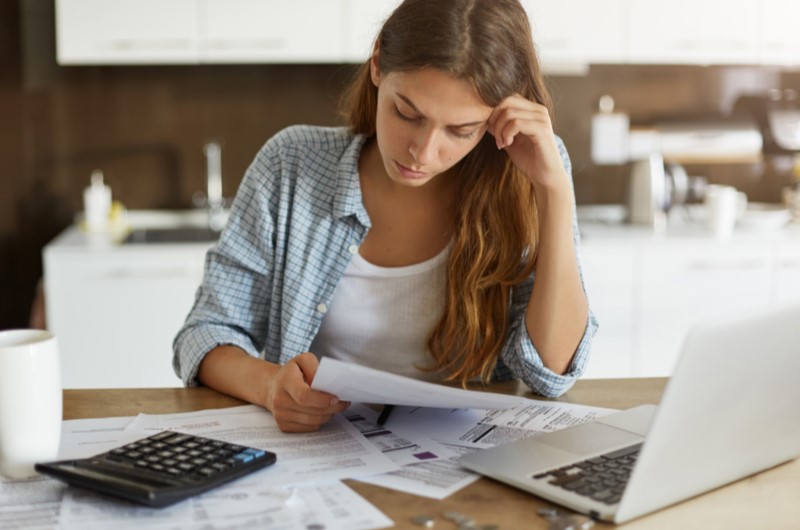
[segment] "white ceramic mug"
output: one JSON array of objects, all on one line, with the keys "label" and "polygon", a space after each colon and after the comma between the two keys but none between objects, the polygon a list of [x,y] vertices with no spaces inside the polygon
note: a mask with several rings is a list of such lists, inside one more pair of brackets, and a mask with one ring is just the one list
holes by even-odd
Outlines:
[{"label": "white ceramic mug", "polygon": [[710,230],[715,237],[722,238],[730,237],[733,233],[738,217],[743,213],[747,206],[747,196],[732,186],[716,185],[709,185],[706,190],[705,201],[708,218],[708,225]]},{"label": "white ceramic mug", "polygon": [[62,411],[62,388],[59,352],[57,338],[50,332],[39,330],[10,330],[0,332],[0,474],[13,478],[22,478],[35,475],[33,467],[36,462],[54,460],[58,454],[61,433]]}]

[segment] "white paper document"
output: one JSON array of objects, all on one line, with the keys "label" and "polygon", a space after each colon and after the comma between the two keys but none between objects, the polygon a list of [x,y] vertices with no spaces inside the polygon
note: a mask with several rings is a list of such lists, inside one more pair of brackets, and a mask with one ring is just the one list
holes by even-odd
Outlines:
[{"label": "white paper document", "polygon": [[525,398],[517,396],[460,389],[422,381],[329,358],[322,357],[311,387],[334,395],[344,401],[412,406],[452,408],[462,407],[480,409],[505,409],[517,406],[524,402]]},{"label": "white paper document", "polygon": [[282,488],[236,481],[170,507],[155,509],[107,498],[85,490],[69,489],[65,495],[60,521],[59,530],[103,530],[111,527],[117,530],[132,530],[142,528],[150,530],[243,530],[247,529],[302,530],[317,528],[328,530],[363,530],[385,528],[394,525],[391,520],[344,484],[338,481],[304,486]]},{"label": "white paper document", "polygon": [[[64,493],[68,487],[61,482],[42,476],[16,480],[0,477],[0,530],[35,529],[47,530],[56,528]],[[108,450],[142,436],[142,434],[124,433],[124,428],[132,421],[134,417],[118,417],[119,418],[73,420],[62,422],[62,431],[58,459],[84,458]]]},{"label": "white paper document", "polygon": [[372,409],[362,404],[353,404],[341,414],[374,446],[393,461],[400,466],[436,460],[440,458],[442,454],[438,444],[430,440],[419,437],[413,441],[398,435],[384,426],[377,426],[378,413]]},{"label": "white paper document", "polygon": [[591,420],[615,410],[556,402],[545,402],[525,399],[523,404],[511,409],[486,411],[471,409],[438,409],[422,407],[395,407],[385,426],[396,434],[409,439],[428,439],[439,444],[439,452],[449,451],[452,456],[432,462],[404,466],[400,471],[359,478],[358,480],[388,488],[437,499],[444,498],[477,480],[480,476],[465,469],[457,462],[460,455],[524,437],[534,436]]},{"label": "white paper document", "polygon": [[[364,530],[390,527],[394,522],[344,484],[335,480],[285,487],[254,479],[268,468],[168,508],[154,509],[66,485],[59,481],[42,476],[21,480],[11,480],[0,477],[0,530],[97,530],[109,528],[120,530],[145,528],[157,530],[233,530],[246,529],[305,530],[323,527],[327,530]],[[257,407],[247,406],[230,409],[164,416],[164,426],[157,416],[72,420],[63,422],[59,459],[87,457],[149,435],[177,422],[188,432],[231,427],[224,417],[227,411],[238,417],[237,425],[253,435],[253,418],[269,414]],[[316,461],[317,470],[336,465],[336,458],[346,458],[348,469],[361,469],[350,460],[363,459],[365,468],[371,469],[397,469],[378,449],[369,448],[363,453],[381,455],[376,459],[348,448],[347,439],[353,438],[368,446],[350,424],[342,417],[332,425],[343,441],[333,442],[328,451],[343,449],[343,456]],[[314,452],[314,443],[306,444],[306,434],[284,435],[295,443],[298,452]],[[143,431],[135,426],[144,427],[154,422],[156,426]],[[241,411],[251,407],[257,411]],[[372,460],[382,463],[374,467]]]},{"label": "white paper document", "polygon": [[316,432],[299,434],[282,433],[272,415],[264,409],[255,405],[164,415],[150,415],[140,414],[126,429],[137,430],[149,435],[161,430],[172,430],[255,447],[274,452],[278,455],[276,464],[239,480],[248,482],[256,481],[261,485],[284,486],[311,482],[336,480],[396,470],[400,467],[372,445],[341,415],[337,415]]}]

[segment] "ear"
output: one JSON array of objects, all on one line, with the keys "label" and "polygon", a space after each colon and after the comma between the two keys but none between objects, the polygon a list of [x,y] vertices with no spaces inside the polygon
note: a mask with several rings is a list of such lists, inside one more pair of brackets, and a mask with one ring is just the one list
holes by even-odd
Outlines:
[{"label": "ear", "polygon": [[378,45],[376,41],[375,47],[369,61],[370,67],[370,73],[372,82],[376,87],[380,85],[381,75],[378,64],[379,56]]}]

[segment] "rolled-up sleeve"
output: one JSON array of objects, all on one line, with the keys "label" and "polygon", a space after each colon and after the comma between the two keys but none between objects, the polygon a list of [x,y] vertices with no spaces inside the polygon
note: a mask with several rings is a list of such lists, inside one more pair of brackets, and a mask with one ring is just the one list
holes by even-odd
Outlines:
[{"label": "rolled-up sleeve", "polygon": [[274,249],[271,245],[273,225],[269,212],[273,209],[270,205],[270,194],[264,185],[273,180],[267,169],[267,155],[262,153],[248,169],[233,205],[229,219],[217,245],[210,249],[206,257],[204,278],[196,294],[194,305],[173,343],[173,368],[186,386],[197,386],[197,373],[204,356],[217,346],[228,345],[238,346],[252,356],[259,357],[264,346],[271,293],[270,289]]}]

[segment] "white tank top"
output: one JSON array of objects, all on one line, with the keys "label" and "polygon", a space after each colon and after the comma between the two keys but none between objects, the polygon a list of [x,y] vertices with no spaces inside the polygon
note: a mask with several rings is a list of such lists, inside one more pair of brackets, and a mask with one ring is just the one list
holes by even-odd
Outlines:
[{"label": "white tank top", "polygon": [[372,264],[356,253],[337,286],[318,333],[311,346],[311,351],[320,357],[325,356],[418,379],[435,380],[436,374],[418,369],[434,365],[427,346],[429,333],[442,316],[444,308],[446,281],[446,261],[449,251],[449,246],[438,255],[424,262],[404,267],[382,267]]}]

